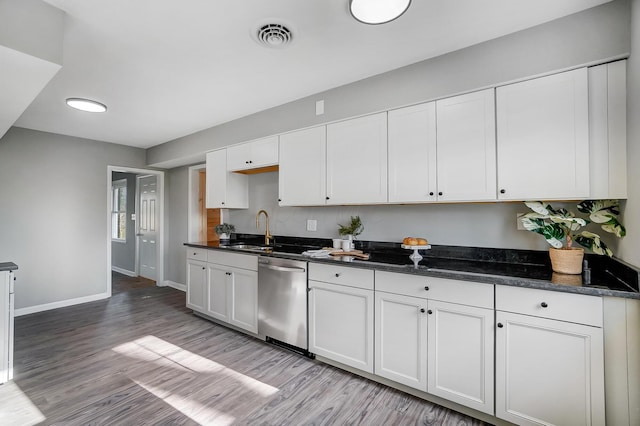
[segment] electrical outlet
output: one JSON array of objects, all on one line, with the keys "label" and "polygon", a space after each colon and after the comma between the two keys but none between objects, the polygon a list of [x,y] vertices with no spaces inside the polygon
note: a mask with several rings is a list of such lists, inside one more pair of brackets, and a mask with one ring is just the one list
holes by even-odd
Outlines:
[{"label": "electrical outlet", "polygon": [[307,221],[307,231],[313,231],[313,232],[317,231],[317,220],[309,219]]},{"label": "electrical outlet", "polygon": [[324,100],[320,100],[316,102],[316,115],[323,115],[324,113]]},{"label": "electrical outlet", "polygon": [[526,229],[523,225],[521,219],[521,217],[525,215],[527,213],[517,213],[516,216],[517,225],[516,223],[517,228],[515,229],[520,230],[526,230]]}]

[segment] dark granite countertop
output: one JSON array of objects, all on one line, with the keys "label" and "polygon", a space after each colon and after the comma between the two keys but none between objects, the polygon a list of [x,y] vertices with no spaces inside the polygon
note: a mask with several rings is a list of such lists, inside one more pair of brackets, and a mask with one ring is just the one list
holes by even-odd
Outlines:
[{"label": "dark granite countertop", "polygon": [[18,267],[15,263],[9,262],[0,262],[0,271],[11,271],[16,270],[19,268]]},{"label": "dark granite countertop", "polygon": [[540,251],[449,246],[432,246],[431,250],[420,250],[423,258],[416,266],[409,257],[412,251],[401,248],[399,243],[364,241],[356,241],[356,248],[370,254],[370,259],[365,261],[347,257],[313,258],[301,255],[303,251],[317,249],[331,245],[331,240],[291,237],[275,237],[276,242],[272,250],[259,252],[233,249],[230,244],[242,243],[262,245],[265,241],[263,236],[251,234],[235,234],[229,243],[209,242],[188,242],[186,246],[210,249],[230,250],[244,253],[293,259],[321,263],[327,263],[394,272],[462,280],[601,296],[610,296],[640,299],[640,292],[638,286],[640,270],[621,261],[603,256],[586,254],[585,259],[587,267],[582,275],[569,275],[552,273],[547,251]]}]

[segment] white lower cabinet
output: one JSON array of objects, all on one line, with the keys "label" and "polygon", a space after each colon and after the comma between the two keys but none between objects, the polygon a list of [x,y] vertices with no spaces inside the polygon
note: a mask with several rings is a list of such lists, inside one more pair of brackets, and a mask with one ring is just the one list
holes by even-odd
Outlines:
[{"label": "white lower cabinet", "polygon": [[208,266],[207,296],[206,314],[214,318],[227,322],[229,322],[228,295],[228,275],[229,273],[224,265],[210,264]]},{"label": "white lower cabinet", "polygon": [[494,414],[494,378],[493,285],[376,271],[375,374],[489,414]]},{"label": "white lower cabinet", "polygon": [[494,310],[489,309],[430,300],[428,304],[428,337],[427,341],[428,379],[427,392],[492,415],[494,411],[493,379],[494,375]]},{"label": "white lower cabinet", "polygon": [[375,299],[375,373],[380,376],[426,392],[427,386],[427,300],[408,296],[376,291]]},{"label": "white lower cabinet", "polygon": [[253,333],[257,333],[258,308],[257,303],[257,256],[201,249],[193,249],[189,248],[188,256],[201,250],[209,262],[197,261],[187,258],[187,306],[195,311]]},{"label": "white lower cabinet", "polygon": [[258,321],[257,272],[253,271],[238,269],[230,269],[229,282],[229,322],[236,326],[254,333],[258,333]]},{"label": "white lower cabinet", "polygon": [[[374,371],[373,358],[374,348],[373,342],[374,314],[373,271],[317,264],[309,264],[309,352],[370,373]],[[314,280],[314,278],[325,277],[332,282]],[[346,283],[340,282],[347,278]]]},{"label": "white lower cabinet", "polygon": [[187,297],[186,306],[191,309],[198,311],[205,311],[207,278],[207,263],[197,260],[187,259]]},{"label": "white lower cabinet", "polygon": [[[604,425],[604,371],[602,318],[602,303],[599,297],[568,294],[539,290],[499,287],[496,292],[496,318],[496,416],[519,425]],[[524,309],[528,314],[503,312],[517,307]],[[578,320],[590,325],[576,323]]]}]

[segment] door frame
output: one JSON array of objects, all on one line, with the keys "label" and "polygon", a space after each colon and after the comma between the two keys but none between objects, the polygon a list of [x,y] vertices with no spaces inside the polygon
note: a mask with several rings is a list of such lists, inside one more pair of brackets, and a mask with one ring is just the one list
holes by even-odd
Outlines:
[{"label": "door frame", "polygon": [[[157,267],[156,286],[166,286],[164,278],[164,240],[165,228],[164,224],[165,210],[165,172],[160,170],[147,169],[108,165],[107,169],[107,257],[106,262],[107,268],[107,293],[110,298],[112,294],[112,250],[111,241],[112,225],[111,221],[112,185],[112,172],[119,172],[130,173],[138,175],[155,175],[157,179],[158,203],[158,229],[156,255]],[[139,273],[138,259],[139,253],[138,241],[136,236],[135,273]],[[136,234],[139,214],[138,209],[138,192],[137,175],[136,177]]]},{"label": "door frame", "polygon": [[[188,169],[188,218],[187,222],[188,230],[188,241],[199,241],[200,226],[201,222],[200,212],[198,203],[200,186],[199,175],[201,171],[206,169],[206,163],[190,166]],[[228,216],[228,209],[220,209],[220,220],[222,224]]]}]

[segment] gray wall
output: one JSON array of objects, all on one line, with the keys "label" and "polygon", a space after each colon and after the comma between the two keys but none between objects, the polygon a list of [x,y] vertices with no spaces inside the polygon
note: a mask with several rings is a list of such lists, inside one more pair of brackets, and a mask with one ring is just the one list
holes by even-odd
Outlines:
[{"label": "gray wall", "polygon": [[627,144],[628,198],[624,211],[624,222],[627,228],[627,235],[621,242],[617,253],[619,257],[636,266],[640,266],[640,170],[638,166],[640,162],[640,39],[640,0],[633,0],[631,10],[632,27],[631,32],[631,55],[627,64],[627,83],[628,87],[627,110]]},{"label": "gray wall", "polygon": [[[331,238],[338,238],[338,224],[347,224],[351,215],[360,215],[364,225],[364,231],[358,238],[364,240],[399,242],[406,236],[425,236],[431,244],[542,250],[548,249],[548,245],[540,235],[516,229],[516,215],[530,210],[522,203],[425,204],[416,205],[344,206],[310,207],[279,207],[277,202],[278,194],[278,172],[249,175],[249,208],[245,210],[230,210],[228,222],[235,224],[237,232],[248,233],[264,233],[264,219],[261,218],[259,230],[255,226],[256,213],[262,208],[268,211],[270,219],[270,230],[273,235]],[[317,232],[306,231],[306,219],[317,219]],[[558,203],[552,203],[558,207],[572,207],[575,211],[575,205]],[[605,235],[603,239],[609,244],[613,240]]]},{"label": "gray wall", "polygon": [[0,259],[18,264],[15,304],[17,309],[101,294],[107,292],[107,277],[110,272],[107,266],[107,199],[108,165],[144,167],[144,150],[123,146],[12,127],[0,141]]},{"label": "gray wall", "polygon": [[[607,4],[519,32],[337,88],[230,122],[151,148],[147,152],[147,164],[168,167],[193,163],[204,159],[204,151],[232,144],[327,122],[433,99],[547,72],[588,64],[610,58],[624,56],[629,53],[629,0],[616,0]],[[315,101],[325,99],[325,115],[315,116]]]},{"label": "gray wall", "polygon": [[126,232],[126,242],[112,242],[112,266],[132,272],[135,272],[136,225],[131,215],[135,213],[136,191],[136,174],[117,172],[112,172],[112,182],[123,179],[127,180]]},{"label": "gray wall", "polygon": [[165,279],[180,284],[186,284],[186,251],[183,243],[187,242],[188,228],[187,216],[188,202],[188,167],[180,167],[168,171],[165,177],[165,192],[166,196],[165,201],[165,233],[166,237],[165,242]]}]

